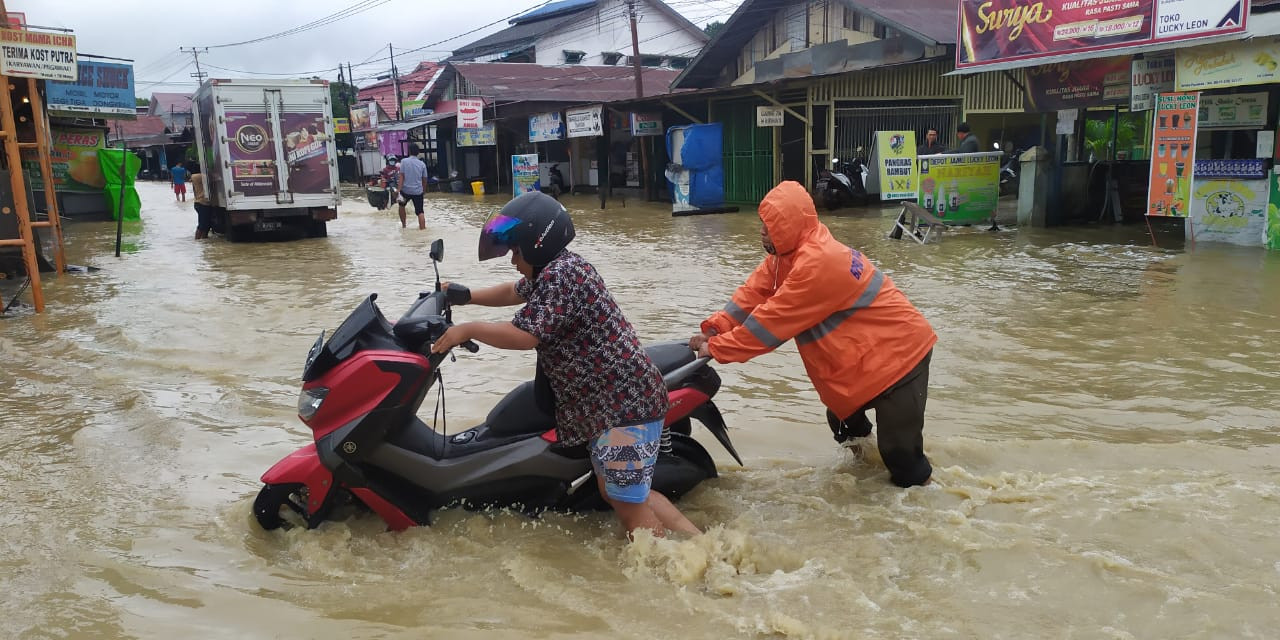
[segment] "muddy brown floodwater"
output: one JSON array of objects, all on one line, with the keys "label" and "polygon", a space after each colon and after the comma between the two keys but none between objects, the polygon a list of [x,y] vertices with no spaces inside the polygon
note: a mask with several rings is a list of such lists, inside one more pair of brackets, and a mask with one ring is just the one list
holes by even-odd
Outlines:
[{"label": "muddy brown floodwater", "polygon": [[[78,222],[67,227],[69,261],[102,270],[46,280],[47,314],[18,312],[0,322],[0,638],[728,638],[1221,638],[1274,637],[1279,621],[1280,562],[1274,535],[1280,519],[1280,255],[1230,246],[1171,251],[1150,247],[1143,228],[957,231],[935,246],[887,240],[888,214],[823,215],[837,237],[869,254],[928,317],[940,336],[933,363],[925,446],[936,467],[933,485],[903,491],[890,485],[872,446],[860,452],[835,446],[792,343],[747,365],[717,366],[726,384],[717,398],[748,465],[735,466],[704,431],[694,431],[718,459],[721,475],[690,494],[682,508],[709,533],[693,539],[623,541],[610,515],[525,517],[507,513],[443,512],[436,526],[392,534],[372,515],[326,524],[317,530],[260,531],[249,512],[263,470],[309,439],[294,409],[301,365],[318,331],[332,328],[370,291],[390,315],[399,315],[432,275],[425,248],[437,236],[446,240],[445,278],[475,286],[513,277],[510,264],[475,260],[477,226],[506,198],[428,197],[430,231],[401,230],[393,215],[351,200],[327,238],[271,245],[191,240],[195,214],[159,184],[142,184],[145,223],[126,228],[124,257],[112,257],[113,224]],[[586,197],[569,201],[579,230],[575,248],[597,266],[645,340],[683,338],[726,299],[761,257],[754,213],[677,218],[657,204],[600,210]],[[481,419],[504,392],[532,374],[533,356],[488,350],[459,356],[446,372],[451,424],[460,429]],[[465,307],[458,319],[499,319],[506,311]]]}]

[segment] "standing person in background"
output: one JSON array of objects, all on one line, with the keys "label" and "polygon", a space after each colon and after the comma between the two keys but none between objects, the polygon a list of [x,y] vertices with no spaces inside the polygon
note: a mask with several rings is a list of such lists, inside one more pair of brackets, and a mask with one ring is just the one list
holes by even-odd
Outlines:
[{"label": "standing person in background", "polygon": [[183,162],[177,162],[170,170],[171,181],[175,195],[175,201],[179,200],[185,203],[186,188],[185,184],[188,176],[188,171],[183,166]]},{"label": "standing person in background", "polygon": [[400,191],[399,206],[399,215],[403,228],[407,228],[406,215],[406,205],[409,201],[413,201],[420,230],[426,229],[425,218],[423,206],[423,196],[426,186],[426,167],[422,160],[418,158],[421,149],[415,144],[411,144],[408,149],[409,154],[400,161],[399,182]]},{"label": "standing person in background", "polygon": [[929,128],[926,132],[923,144],[919,145],[917,151],[917,155],[928,155],[941,154],[946,152],[945,146],[940,143],[937,128]]},{"label": "standing person in background", "polygon": [[208,197],[203,174],[194,172],[191,177],[194,205],[198,217],[197,227],[194,238],[198,240],[208,238],[212,223],[213,210]]},{"label": "standing person in background", "polygon": [[970,125],[966,122],[961,122],[957,127],[957,137],[959,144],[954,153],[976,153],[981,151],[979,138],[971,132]]}]

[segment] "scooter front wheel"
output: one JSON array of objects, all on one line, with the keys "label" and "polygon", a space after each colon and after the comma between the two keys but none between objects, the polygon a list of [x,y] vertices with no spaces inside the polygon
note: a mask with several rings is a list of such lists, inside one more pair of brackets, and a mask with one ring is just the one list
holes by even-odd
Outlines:
[{"label": "scooter front wheel", "polygon": [[306,509],[308,491],[305,485],[300,483],[289,483],[285,484],[264,484],[253,504],[253,513],[260,526],[265,530],[270,531],[283,527],[288,528],[295,526],[309,527],[309,521]]}]

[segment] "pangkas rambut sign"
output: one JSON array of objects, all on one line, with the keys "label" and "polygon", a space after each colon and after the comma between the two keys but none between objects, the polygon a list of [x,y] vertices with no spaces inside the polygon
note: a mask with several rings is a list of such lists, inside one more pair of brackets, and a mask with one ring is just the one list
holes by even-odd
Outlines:
[{"label": "pangkas rambut sign", "polygon": [[1243,32],[1249,6],[1245,0],[1015,0],[959,0],[959,45],[957,49],[957,68],[976,67],[995,63],[1110,49]]}]

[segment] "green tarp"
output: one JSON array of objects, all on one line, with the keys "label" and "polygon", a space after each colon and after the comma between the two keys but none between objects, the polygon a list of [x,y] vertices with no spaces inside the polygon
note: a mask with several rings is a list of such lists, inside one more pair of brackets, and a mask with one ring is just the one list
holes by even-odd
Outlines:
[{"label": "green tarp", "polygon": [[[141,161],[135,154],[119,149],[104,149],[98,149],[97,156],[106,182],[104,193],[110,207],[114,219],[119,219],[117,210],[120,205],[121,189],[124,189],[124,220],[140,220],[140,199],[134,186],[135,178],[141,168]],[[126,163],[123,186],[121,182],[121,165],[122,157]]]}]

